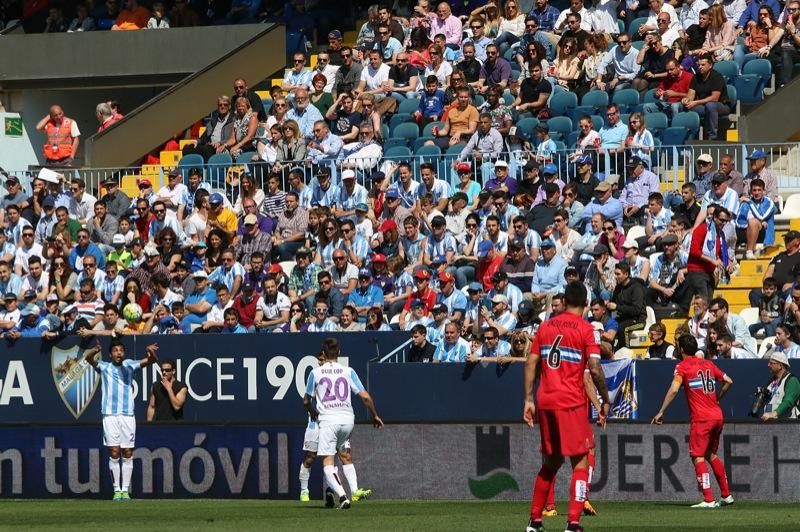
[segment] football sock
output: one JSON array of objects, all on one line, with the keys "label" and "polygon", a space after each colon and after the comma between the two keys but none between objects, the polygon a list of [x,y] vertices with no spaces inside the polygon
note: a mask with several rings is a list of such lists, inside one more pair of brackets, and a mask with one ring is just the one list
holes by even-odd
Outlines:
[{"label": "football sock", "polygon": [[579,523],[581,514],[583,510],[584,504],[588,494],[588,469],[576,468],[573,471],[570,487],[570,496],[567,523]]},{"label": "football sock", "polygon": [[714,474],[721,491],[722,498],[730,496],[730,491],[725,468],[723,461],[717,455],[710,463]]},{"label": "football sock", "polygon": [[531,511],[530,517],[535,521],[541,521],[544,506],[550,487],[554,482],[556,471],[552,469],[549,465],[543,464],[535,479],[532,496]]},{"label": "football sock", "polygon": [[128,458],[122,458],[122,482],[121,489],[124,491],[128,491],[129,489],[133,468],[133,458],[132,457]]},{"label": "football sock", "polygon": [[303,464],[301,464],[299,475],[300,484],[301,490],[307,490],[310,476],[310,469]]},{"label": "football sock", "polygon": [[356,470],[353,464],[346,464],[342,466],[344,475],[348,483],[350,490],[351,494],[358,491],[358,486]]},{"label": "football sock", "polygon": [[[589,487],[591,486],[593,474],[595,467],[596,462],[594,453],[588,453],[588,462],[589,466],[588,473],[588,483]],[[587,492],[587,499],[589,498]]]},{"label": "football sock", "polygon": [[546,503],[544,508],[555,508],[555,486],[556,484],[555,479],[551,483],[548,491]]},{"label": "football sock", "polygon": [[119,458],[114,459],[114,458],[109,457],[109,466],[112,477],[114,491],[120,490],[120,474],[121,476],[120,467],[120,462]]},{"label": "football sock", "polygon": [[695,463],[695,467],[698,489],[702,492],[705,502],[714,502],[714,497],[710,485],[710,478],[706,462],[703,460]]},{"label": "football sock", "polygon": [[337,496],[337,497],[341,497],[345,495],[345,492],[339,479],[338,474],[336,470],[336,466],[332,465],[325,465],[324,468],[324,472],[328,485],[333,489]]}]

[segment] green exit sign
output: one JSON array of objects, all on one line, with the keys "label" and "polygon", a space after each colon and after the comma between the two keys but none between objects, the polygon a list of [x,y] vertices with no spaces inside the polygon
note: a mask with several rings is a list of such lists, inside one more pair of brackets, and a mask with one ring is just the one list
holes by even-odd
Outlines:
[{"label": "green exit sign", "polygon": [[11,137],[21,137],[23,134],[23,123],[21,117],[5,117],[5,135]]}]

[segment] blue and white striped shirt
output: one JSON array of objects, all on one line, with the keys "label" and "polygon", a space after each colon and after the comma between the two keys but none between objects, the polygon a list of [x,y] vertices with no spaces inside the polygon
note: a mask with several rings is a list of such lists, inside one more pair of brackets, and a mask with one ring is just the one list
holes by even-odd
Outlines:
[{"label": "blue and white striped shirt", "polygon": [[486,344],[482,345],[481,348],[474,354],[478,357],[489,357],[506,356],[510,355],[510,345],[507,341],[500,339],[494,349],[490,349]]},{"label": "blue and white striped shirt", "polygon": [[134,416],[133,374],[142,366],[139,361],[128,359],[123,361],[121,365],[117,365],[110,362],[100,361],[95,368],[101,377],[102,393],[101,410],[102,416],[113,415]]},{"label": "blue and white striped shirt", "polygon": [[452,293],[448,296],[446,296],[442,293],[438,294],[437,302],[445,305],[448,309],[450,315],[457,311],[465,312],[467,307],[467,297],[459,290],[454,289]]},{"label": "blue and white striped shirt", "polygon": [[116,292],[123,292],[125,280],[121,275],[115,275],[114,279],[109,279],[106,275],[98,287],[101,292],[102,298],[106,303],[110,302]]},{"label": "blue and white striped shirt", "polygon": [[315,185],[312,190],[311,199],[311,206],[321,206],[334,207],[340,195],[340,190],[338,186],[331,184],[327,190],[323,190],[319,185]]},{"label": "blue and white striped shirt", "polygon": [[307,332],[336,332],[340,330],[339,326],[329,318],[326,318],[322,324],[315,323],[311,323],[308,327]]},{"label": "blue and white striped shirt", "polygon": [[221,285],[221,284],[226,286],[233,296],[233,289],[234,281],[236,276],[244,277],[245,273],[243,266],[238,262],[234,262],[233,266],[230,269],[226,269],[225,266],[218,266],[209,276],[209,285],[215,287]]},{"label": "blue and white striped shirt", "polygon": [[[360,184],[356,183],[352,194],[348,193],[343,185],[340,191],[337,202],[337,206],[344,211],[353,211],[358,203],[368,203],[368,197],[367,190]],[[355,217],[354,215],[349,218],[355,221]]]},{"label": "blue and white striped shirt", "polygon": [[495,318],[494,321],[499,325],[506,329],[507,333],[508,334],[515,329],[517,321],[516,317],[511,313],[512,312],[508,310],[500,316]]},{"label": "blue and white striped shirt", "polygon": [[419,195],[419,183],[415,181],[410,181],[410,186],[408,191],[404,190],[402,183],[398,181],[398,182],[390,186],[388,190],[396,190],[401,201],[401,205],[409,209],[413,208]]},{"label": "blue and white striped shirt", "polygon": [[[430,191],[432,193],[434,205],[438,203],[443,198],[450,198],[452,194],[450,186],[448,183],[440,179],[434,179],[433,185]],[[429,191],[424,182],[419,184],[417,191],[417,197],[421,200],[424,195]]]},{"label": "blue and white striped shirt", "polygon": [[435,322],[432,322],[427,328],[427,332],[426,337],[427,341],[435,345],[439,343],[444,337],[445,326],[450,323],[450,319],[445,319],[439,327],[435,326]]},{"label": "blue and white striped shirt", "polygon": [[343,248],[342,247],[343,240],[339,240],[330,242],[325,246],[317,245],[317,252],[320,257],[322,264],[323,269],[328,269],[333,266],[333,262],[332,253],[337,249]]},{"label": "blue and white striped shirt", "polygon": [[446,232],[441,240],[436,240],[432,234],[427,240],[426,251],[428,256],[434,264],[442,264],[447,262],[447,253],[451,252],[455,253],[457,249],[457,244],[454,237]]},{"label": "blue and white striped shirt", "polygon": [[417,237],[413,241],[406,236],[402,236],[400,239],[400,243],[406,256],[406,260],[408,264],[415,264],[419,259],[422,251],[421,246],[422,241],[425,237],[421,233],[417,233]]},{"label": "blue and white striped shirt", "polygon": [[448,344],[444,338],[438,343],[434,355],[434,360],[440,362],[464,362],[471,351],[471,345],[464,339],[459,337],[456,342],[452,344]]},{"label": "blue and white striped shirt", "polygon": [[737,193],[733,189],[728,188],[722,197],[718,197],[713,190],[707,191],[703,197],[701,208],[704,210],[710,206],[715,204],[724,206],[730,213],[738,214],[739,208],[739,198]]},{"label": "blue and white striped shirt", "polygon": [[492,242],[495,252],[503,255],[507,254],[508,248],[509,234],[502,230],[498,232],[497,242],[495,242],[488,238],[484,237],[483,233],[480,233],[477,238],[476,247],[480,245],[481,241],[486,240]]}]

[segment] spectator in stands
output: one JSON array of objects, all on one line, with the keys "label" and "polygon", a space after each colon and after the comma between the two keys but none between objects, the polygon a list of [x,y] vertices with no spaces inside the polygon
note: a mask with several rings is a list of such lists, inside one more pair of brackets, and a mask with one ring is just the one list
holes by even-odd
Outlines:
[{"label": "spectator in stands", "polygon": [[497,293],[491,297],[491,310],[485,306],[481,306],[479,314],[479,319],[473,323],[473,334],[477,335],[481,334],[482,329],[487,333],[491,327],[495,329],[500,337],[504,337],[515,328],[517,319],[511,311],[508,298],[504,295]]},{"label": "spectator in stands", "polygon": [[715,61],[729,60],[734,58],[734,50],[737,35],[735,26],[733,22],[727,20],[722,6],[717,4],[711,6],[708,10],[709,25],[705,36],[705,40],[702,48],[696,51],[696,55],[703,55],[710,54]]},{"label": "spectator in stands", "polygon": [[150,15],[150,11],[145,7],[139,4],[137,0],[125,0],[125,6],[121,11],[118,16],[115,23],[111,28],[113,30],[137,30],[146,28]]},{"label": "spectator in stands", "polygon": [[558,49],[552,68],[552,74],[558,85],[570,91],[575,90],[582,73],[581,68],[582,58],[579,54],[578,41],[573,37],[562,37]]},{"label": "spectator in stands", "polygon": [[[324,120],[322,115],[317,108],[310,104],[309,90],[301,87],[294,90],[294,105],[287,113],[286,117],[288,121],[295,121],[299,128],[301,134],[298,139],[303,139],[311,137],[313,133],[314,124],[318,121]],[[286,159],[289,160],[299,160],[297,159]],[[284,133],[286,132],[284,126]]]},{"label": "spectator in stands", "polygon": [[[681,68],[679,61],[673,58],[666,62],[666,74],[659,83],[655,94],[656,100],[654,103],[648,103],[644,104],[644,112],[648,113],[660,111],[665,113],[669,116],[673,116],[683,109],[682,99],[687,96],[690,85],[693,78],[692,74]],[[703,1],[701,0],[695,0],[695,3]]]},{"label": "spectator in stands", "polygon": [[[689,254],[687,279],[688,289],[692,295],[700,295],[709,300],[713,289],[716,285],[716,275],[720,275],[734,265],[728,261],[727,244],[723,232],[723,227],[731,221],[730,213],[723,207],[716,208],[710,222],[700,224],[693,230]],[[797,236],[800,238],[800,232]]]},{"label": "spectator in stands", "polygon": [[[503,152],[503,138],[501,132],[492,126],[492,115],[487,112],[482,112],[479,117],[477,130],[475,132],[461,151],[458,157],[454,162],[454,166],[458,163],[470,157],[479,162],[489,163],[495,160]],[[502,162],[505,168],[507,168],[505,161],[496,161],[495,167]],[[484,165],[484,169],[489,167]]]},{"label": "spectator in stands", "polygon": [[395,65],[398,54],[404,51],[401,41],[394,37],[387,23],[382,22],[377,25],[377,38],[374,44],[373,49],[379,52],[386,65]]},{"label": "spectator in stands", "polygon": [[395,64],[390,68],[389,77],[392,87],[392,96],[399,101],[406,99],[417,97],[420,83],[420,73],[416,66],[409,65],[408,54],[401,50],[395,57]]},{"label": "spectator in stands", "polygon": [[354,92],[357,97],[367,94],[371,94],[375,102],[375,112],[382,115],[388,112],[392,112],[396,109],[397,101],[386,96],[392,90],[392,83],[389,78],[390,66],[384,63],[381,54],[378,50],[371,50],[369,53],[369,61],[367,66],[362,70],[359,81]]},{"label": "spectator in stands", "polygon": [[691,298],[685,282],[687,271],[688,253],[678,250],[678,237],[671,233],[664,236],[661,242],[664,252],[653,260],[653,266],[649,276],[648,287],[645,294],[648,305],[653,306],[658,305],[667,306],[673,303],[679,305],[683,312],[688,312],[689,305]]},{"label": "spectator in stands", "polygon": [[749,353],[748,359],[756,356],[755,349],[756,345],[749,332],[746,322],[737,314],[730,313],[727,301],[721,297],[717,297],[711,300],[709,307],[709,311],[712,316],[711,321],[725,325],[732,336],[734,337],[733,346],[743,349]]},{"label": "spectator in stands", "polygon": [[649,328],[649,338],[652,343],[647,350],[646,358],[651,359],[675,359],[674,353],[675,347],[665,340],[666,334],[666,328],[662,322],[653,323]]},{"label": "spectator in stands", "polygon": [[[106,191],[102,198],[105,203],[108,213],[118,220],[130,210],[131,201],[129,197],[120,191],[120,184],[118,179],[113,177],[108,177],[100,183]],[[45,215],[47,210],[44,205]]]},{"label": "spectator in stands", "polygon": [[670,18],[670,27],[674,27],[676,30],[680,30],[679,18],[673,6],[669,3],[662,0],[650,0],[648,4],[650,8],[647,20],[639,28],[639,36],[645,36],[648,32],[658,31],[658,15],[664,13],[668,14]]},{"label": "spectator in stands", "polygon": [[296,264],[293,268],[289,277],[288,294],[294,303],[300,302],[305,304],[309,309],[313,307],[315,294],[319,291],[318,275],[322,270],[321,266],[312,260],[314,254],[309,248],[301,247],[296,251],[295,258]]},{"label": "spectator in stands", "polygon": [[763,243],[767,245],[772,245],[774,241],[774,220],[776,212],[776,206],[771,199],[765,196],[765,189],[764,182],[760,179],[756,178],[749,182],[750,199],[742,200],[736,219],[737,242],[746,242],[746,259],[756,259],[754,250],[757,243]]},{"label": "spectator in stands", "polygon": [[440,128],[434,128],[433,133],[435,140],[426,142],[426,144],[437,144],[441,149],[446,149],[453,145],[467,141],[475,132],[477,128],[479,119],[479,114],[476,108],[471,104],[470,91],[465,88],[461,88],[458,93],[457,105],[448,111],[444,126]]},{"label": "spectator in stands", "polygon": [[[743,180],[742,190],[740,195],[747,197],[751,195],[749,189],[753,180],[758,179],[763,181],[766,196],[777,206],[780,198],[778,191],[777,179],[773,172],[766,167],[766,153],[762,150],[756,148],[747,158],[750,162],[750,170]],[[727,157],[730,162],[729,165],[732,169],[732,158],[729,156],[723,156],[720,160],[721,166],[720,170],[722,171],[722,164],[723,158]],[[734,171],[728,172],[729,177],[734,177]],[[728,186],[734,187],[730,182]]]},{"label": "spectator in stands", "polygon": [[165,15],[165,10],[163,2],[155,2],[152,4],[153,10],[152,16],[148,20],[146,27],[148,29],[168,29],[170,26],[170,20]]},{"label": "spectator in stands", "polygon": [[457,17],[453,16],[450,6],[447,2],[440,2],[437,6],[436,13],[436,17],[430,19],[430,24],[429,37],[432,41],[436,35],[441,34],[445,35],[446,46],[450,49],[455,50],[459,50],[461,46],[462,32],[462,26],[461,22]]},{"label": "spectator in stands", "polygon": [[121,115],[114,115],[109,105],[105,102],[102,102],[96,105],[96,117],[100,125],[98,128],[98,133],[106,129],[123,118]]},{"label": "spectator in stands", "polygon": [[411,330],[411,344],[406,355],[406,362],[433,362],[436,351],[436,346],[427,340],[427,328],[422,325],[415,325]]},{"label": "spectator in stands", "polygon": [[89,15],[87,5],[83,2],[78,2],[75,7],[76,15],[71,22],[66,32],[72,32],[91,31],[96,29],[95,19]]},{"label": "spectator in stands", "polygon": [[337,98],[340,95],[354,91],[359,84],[362,75],[363,67],[361,63],[354,61],[353,50],[349,47],[341,47],[340,55],[342,63],[336,73],[333,89],[333,96]]},{"label": "spectator in stands", "polygon": [[[585,272],[584,281],[591,291],[592,298],[598,298],[602,301],[607,301],[611,299],[611,296],[616,285],[616,279],[614,274],[614,270],[617,263],[617,259],[610,255],[608,246],[598,242],[590,251],[592,260]],[[604,220],[603,224],[610,223],[610,222]]]},{"label": "spectator in stands", "polygon": [[234,116],[231,110],[231,99],[226,96],[220,96],[217,101],[217,110],[211,113],[211,119],[206,129],[200,137],[195,141],[187,143],[182,150],[184,156],[194,153],[201,155],[206,162],[213,154],[223,152],[225,148],[225,142],[230,138],[234,125]]},{"label": "spectator in stands", "polygon": [[599,89],[611,93],[618,89],[630,88],[632,82],[640,70],[640,66],[637,62],[638,52],[631,44],[632,38],[628,33],[620,33],[616,40],[617,44],[609,52],[597,66],[597,77],[594,85]]},{"label": "spectator in stands", "polygon": [[622,202],[612,196],[612,185],[607,181],[603,181],[596,186],[594,199],[585,206],[581,219],[585,222],[587,230],[591,220],[592,215],[596,213],[603,214],[607,220],[613,220],[616,227],[622,227],[623,207]]},{"label": "spectator in stands", "polygon": [[530,76],[524,78],[520,85],[518,94],[512,105],[514,109],[519,112],[531,112],[536,115],[541,111],[547,111],[547,103],[552,91],[552,87],[549,81],[543,78],[541,65],[534,64],[530,66]]},{"label": "spectator in stands", "polygon": [[545,237],[552,239],[555,243],[558,256],[562,258],[567,263],[571,262],[575,253],[574,246],[580,238],[579,233],[569,227],[569,214],[565,209],[559,208],[554,214],[553,219],[552,232],[549,234],[545,233]]},{"label": "spectator in stands", "polygon": [[694,110],[704,118],[707,135],[705,135],[706,140],[718,140],[718,118],[720,114],[727,115],[730,110],[725,80],[720,73],[713,69],[713,58],[709,55],[703,55],[698,60],[699,74],[693,78],[687,95],[682,101],[687,110]]},{"label": "spectator in stands", "polygon": [[633,278],[630,266],[627,262],[619,262],[615,268],[616,285],[611,300],[607,304],[608,309],[616,312],[616,318],[619,324],[620,333],[617,339],[617,347],[630,347],[631,333],[644,329],[646,318],[644,285],[637,279]]},{"label": "spectator in stands", "polygon": [[627,262],[631,270],[630,274],[631,278],[640,280],[644,283],[648,282],[651,266],[650,261],[640,255],[637,241],[629,238],[626,238],[622,245],[624,256],[621,262]]},{"label": "spectator in stands", "polygon": [[545,235],[551,227],[555,212],[559,209],[560,197],[560,192],[558,183],[554,182],[548,182],[541,185],[539,189],[539,195],[544,197],[544,201],[533,206],[526,216],[527,222],[530,228],[540,235]]},{"label": "spectator in stands", "polygon": [[[310,319],[310,323],[308,328],[308,332],[334,332],[339,330],[339,327],[329,314],[329,308],[328,301],[324,299],[317,299],[315,303],[314,314]],[[325,273],[323,271],[321,275]]]},{"label": "spectator in stands", "polygon": [[[780,291],[785,299],[789,295],[795,281],[795,273],[797,266],[800,262],[800,232],[794,230],[790,230],[784,234],[785,250],[781,252],[772,259],[764,275],[765,279],[770,277],[775,278],[778,284]],[[762,299],[761,290],[757,289],[752,289],[749,295],[750,303],[752,307],[758,307]]]},{"label": "spectator in stands", "polygon": [[619,324],[610,314],[603,300],[595,299],[591,303],[590,310],[591,314],[587,319],[590,323],[599,324],[598,328],[600,333],[600,339],[599,343],[602,357],[605,359],[613,358],[613,347],[616,343],[619,330]]},{"label": "spectator in stands", "polygon": [[[488,38],[492,39],[499,35],[499,27],[501,20],[499,13],[498,2],[495,0],[490,0],[484,5],[473,9],[469,14],[468,18],[470,22],[479,21],[484,25],[485,33]],[[462,50],[464,44],[469,41],[465,41],[462,45]],[[470,23],[470,30],[472,28]]]},{"label": "spectator in stands", "polygon": [[[766,337],[775,336],[775,329],[782,322],[784,315],[784,299],[778,288],[778,283],[774,278],[768,277],[763,280],[761,292],[762,296],[759,305],[759,319],[756,323],[749,325],[748,329],[751,336],[755,337],[763,330],[762,337]],[[793,318],[799,305],[793,301],[787,310],[791,312]]]},{"label": "spectator in stands", "polygon": [[234,92],[233,96],[231,96],[230,101],[235,103],[238,98],[243,97],[247,99],[250,104],[250,109],[257,114],[258,121],[262,122],[267,120],[267,115],[260,97],[253,91],[251,91],[245,79],[241,78],[237,78],[234,82],[233,86]]},{"label": "spectator in stands", "polygon": [[465,362],[467,357],[471,351],[470,343],[461,337],[458,325],[454,322],[450,322],[445,327],[445,332],[444,336],[437,345],[434,357],[434,362]]},{"label": "spectator in stands", "polygon": [[282,326],[287,324],[290,316],[290,307],[293,306],[288,296],[279,290],[275,277],[269,276],[264,279],[264,292],[262,296],[258,301],[254,322],[256,329],[261,332],[270,332]]},{"label": "spectator in stands", "polygon": [[567,264],[561,257],[557,256],[556,246],[553,240],[546,238],[541,242],[541,255],[536,264],[533,281],[531,286],[532,300],[539,311],[550,306],[553,295],[562,291],[564,286],[564,274]]},{"label": "spectator in stands", "polygon": [[[668,77],[668,64],[669,60],[673,59],[672,42],[666,42],[662,36],[657,34],[648,34],[646,38],[646,43],[639,52],[637,58],[637,63],[642,66],[642,70],[639,74],[633,81],[632,88],[640,92],[642,99],[648,90],[658,87],[660,82]],[[666,18],[667,14],[659,14],[659,25],[664,25],[667,23]]]},{"label": "spectator in stands", "polygon": [[537,20],[539,28],[544,32],[552,33],[556,28],[556,22],[561,14],[556,7],[550,5],[548,0],[536,0],[535,5],[537,6],[527,14],[529,17],[533,17]]},{"label": "spectator in stands", "polygon": [[307,332],[309,325],[308,319],[309,317],[305,306],[301,303],[293,303],[290,310],[290,315],[289,322],[274,331],[275,332]]},{"label": "spectator in stands", "polygon": [[800,61],[800,25],[800,2],[793,0],[786,3],[785,11],[782,15],[783,19],[783,36],[780,48],[780,73],[778,81],[779,88],[785,86],[793,77],[794,64]]},{"label": "spectator in stands", "polygon": [[475,88],[478,93],[482,94],[486,94],[490,88],[498,86],[503,90],[507,88],[514,81],[510,64],[500,56],[499,50],[496,45],[489,45],[486,50],[487,58],[482,67],[477,84]]},{"label": "spectator in stands", "polygon": [[728,188],[728,177],[720,172],[716,172],[711,179],[711,190],[707,191],[703,198],[701,209],[695,222],[695,228],[703,222],[709,214],[709,208],[713,205],[721,205],[731,213],[738,213],[739,207],[739,201],[738,196],[734,190]]},{"label": "spectator in stands", "polygon": [[[528,292],[530,288],[530,284],[521,289],[516,285],[509,282],[509,275],[501,269],[495,272],[492,276],[492,282],[494,286],[486,295],[491,298],[498,294],[505,296],[507,299],[508,308],[511,312],[516,313],[523,299],[523,292]],[[532,270],[527,275],[532,281]]]},{"label": "spectator in stands", "polygon": [[486,33],[486,29],[485,22],[479,18],[473,18],[469,23],[472,35],[470,39],[464,42],[462,49],[468,43],[472,45],[474,52],[474,57],[482,63],[486,61],[486,48],[494,42]]},{"label": "spectator in stands", "polygon": [[200,17],[194,7],[189,4],[188,0],[176,0],[169,12],[170,26],[174,28],[183,27],[194,27],[200,25]]},{"label": "spectator in stands", "polygon": [[44,133],[47,138],[43,150],[43,155],[47,166],[72,166],[80,144],[80,131],[77,124],[73,119],[66,117],[60,105],[52,105],[49,110],[49,114],[40,120],[36,125],[36,129]]},{"label": "spectator in stands", "polygon": [[298,52],[293,55],[293,68],[287,70],[281,86],[282,90],[287,93],[287,98],[291,100],[295,97],[297,89],[304,89],[309,90],[312,86],[312,79],[313,75],[311,71],[305,68],[306,58],[302,52]]},{"label": "spectator in stands", "polygon": [[32,303],[24,307],[20,313],[21,318],[18,324],[9,331],[1,335],[13,341],[23,337],[40,337],[45,333],[50,331],[49,321],[40,315],[40,308]]},{"label": "spectator in stands", "polygon": [[649,198],[651,194],[658,193],[660,189],[659,179],[657,175],[646,169],[646,164],[639,156],[633,156],[628,159],[626,163],[626,170],[628,177],[628,181],[620,196],[620,200],[624,204],[623,214],[626,219],[640,221],[646,218],[646,214],[644,211],[647,207]]}]

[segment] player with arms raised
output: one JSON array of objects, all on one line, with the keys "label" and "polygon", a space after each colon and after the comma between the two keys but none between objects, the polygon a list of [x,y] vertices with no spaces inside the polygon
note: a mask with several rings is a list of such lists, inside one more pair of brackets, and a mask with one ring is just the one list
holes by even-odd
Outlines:
[{"label": "player with arms raised", "polygon": [[[573,468],[567,523],[567,531],[581,531],[580,518],[588,493],[589,471],[589,452],[594,446],[594,439],[587,413],[588,398],[585,389],[584,377],[587,366],[602,401],[602,406],[599,412],[599,423],[604,427],[610,404],[606,383],[600,363],[600,351],[591,325],[582,318],[587,297],[586,289],[583,283],[574,281],[568,284],[565,290],[566,311],[541,325],[533,341],[524,376],[524,404],[523,419],[531,428],[537,419],[540,427],[543,463],[534,483],[530,519],[526,532],[537,532],[543,530],[542,515],[549,490],[565,457],[569,457]],[[541,376],[535,404],[533,394],[533,385]]]},{"label": "player with arms raised", "polygon": [[[712,361],[696,357],[698,347],[696,339],[689,335],[681,335],[678,340],[679,356],[681,360],[676,367],[672,383],[657,414],[651,421],[655,424],[662,424],[665,411],[683,387],[690,410],[690,431],[689,438],[690,456],[694,463],[698,486],[705,499],[691,508],[712,508],[733,504],[734,500],[730,492],[723,461],[716,454],[724,422],[722,411],[718,403],[728,391],[733,382],[731,378],[719,369]],[[711,487],[707,463],[709,462],[721,491],[721,500],[716,502]],[[716,382],[723,382],[722,387],[718,395]]]},{"label": "player with arms raised", "polygon": [[[139,360],[125,359],[125,348],[121,341],[117,339],[111,341],[109,352],[111,362],[99,360],[96,355],[102,351],[100,343],[85,352],[85,359],[100,374],[102,392],[101,413],[103,417],[103,436],[104,444],[109,450],[109,465],[114,485],[114,501],[130,501],[129,489],[133,468],[133,451],[135,443],[136,423],[134,412],[134,404],[133,375],[136,370],[149,366],[157,361],[158,344],[152,344],[146,347],[146,357]],[[122,464],[120,473],[120,454],[122,454]]]},{"label": "player with arms raised", "polygon": [[323,458],[324,475],[329,487],[333,489],[339,500],[338,509],[350,509],[350,504],[335,468],[335,456],[345,448],[353,429],[354,417],[351,400],[351,393],[357,394],[362,400],[372,416],[373,424],[378,428],[382,428],[384,424],[377,412],[371,396],[365,389],[354,369],[339,364],[338,359],[340,352],[338,341],[333,338],[327,338],[323,343],[324,364],[312,370],[307,382],[304,404],[312,419],[319,422],[319,440],[317,454]]}]

